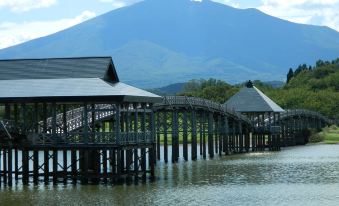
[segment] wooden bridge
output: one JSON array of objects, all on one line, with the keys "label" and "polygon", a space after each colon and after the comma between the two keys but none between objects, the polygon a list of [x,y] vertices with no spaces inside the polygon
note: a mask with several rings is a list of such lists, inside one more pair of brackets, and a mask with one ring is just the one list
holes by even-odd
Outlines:
[{"label": "wooden bridge", "polygon": [[[228,155],[253,151],[279,151],[280,147],[307,143],[307,130],[312,129],[318,130],[331,123],[327,118],[315,112],[306,110],[283,110],[275,104],[254,87],[245,89],[245,95],[235,101],[235,106],[243,104],[243,108],[226,105],[199,98],[178,96],[161,97],[119,82],[111,58],[85,58],[0,61],[0,133],[0,184],[10,185],[21,180],[24,184],[44,182],[97,183],[101,181],[137,180],[148,176],[154,179],[156,160],[178,162],[181,158],[186,161],[201,158],[212,158],[216,155]],[[250,95],[252,105],[241,99]],[[34,65],[31,72],[26,71],[28,65]],[[12,68],[19,73],[13,75]],[[270,105],[267,109],[261,105]],[[41,90],[41,85],[47,87]],[[50,66],[54,70],[47,70]]]}]

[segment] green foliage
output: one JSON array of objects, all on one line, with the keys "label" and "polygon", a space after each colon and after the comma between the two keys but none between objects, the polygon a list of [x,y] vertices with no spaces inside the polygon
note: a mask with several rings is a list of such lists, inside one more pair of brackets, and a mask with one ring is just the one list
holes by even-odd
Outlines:
[{"label": "green foliage", "polygon": [[293,78],[294,74],[293,70],[292,69],[291,67],[287,75],[287,79],[286,83],[290,83],[288,82]]},{"label": "green foliage", "polygon": [[322,142],[325,140],[325,136],[324,133],[320,132],[315,131],[317,130],[311,129],[311,135],[309,139],[310,144],[311,143],[315,143]]},{"label": "green foliage", "polygon": [[216,102],[223,103],[229,98],[239,91],[240,87],[235,87],[221,80],[218,80],[211,78],[207,80],[202,79],[198,80],[192,80],[185,84],[184,87],[184,91],[178,95],[193,96],[203,98],[215,101]]},{"label": "green foliage", "polygon": [[[254,85],[261,90],[274,101],[284,109],[293,109],[302,108],[317,111],[329,117],[335,118],[339,119],[339,58],[330,62],[326,61],[318,60],[314,67],[303,64],[297,67],[294,73],[292,69],[289,70],[290,78],[287,84],[281,88],[274,88],[257,80],[253,81]],[[246,84],[242,84],[233,86],[223,81],[214,79],[205,80],[201,79],[199,80],[193,80],[187,83],[184,87],[184,92],[180,95],[194,96],[209,99],[218,102],[223,103],[237,92]]]}]

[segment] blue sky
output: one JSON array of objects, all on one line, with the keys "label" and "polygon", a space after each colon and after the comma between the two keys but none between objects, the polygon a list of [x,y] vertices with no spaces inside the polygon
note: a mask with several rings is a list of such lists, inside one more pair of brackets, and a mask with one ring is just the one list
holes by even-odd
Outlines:
[{"label": "blue sky", "polygon": [[[137,2],[141,0],[0,0],[0,49],[53,33],[77,24],[104,13],[117,8],[127,6]],[[294,22],[326,26],[335,29],[339,32],[339,0],[212,0],[214,1],[242,9],[247,8],[256,8],[270,15]]]}]

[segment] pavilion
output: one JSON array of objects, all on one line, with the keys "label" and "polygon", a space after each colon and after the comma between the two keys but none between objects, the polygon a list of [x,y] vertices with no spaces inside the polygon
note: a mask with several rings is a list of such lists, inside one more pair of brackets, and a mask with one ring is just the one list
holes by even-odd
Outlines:
[{"label": "pavilion", "polygon": [[246,84],[246,86],[224,103],[225,107],[236,111],[247,116],[251,121],[253,125],[254,131],[252,134],[252,149],[264,150],[266,145],[272,150],[276,150],[280,140],[280,127],[274,124],[280,119],[280,114],[285,111],[272,100],[257,88],[253,84],[250,80]]},{"label": "pavilion", "polygon": [[[32,172],[34,181],[38,181],[39,176],[44,176],[46,182],[52,175],[55,182],[59,176],[65,178],[70,177],[75,178],[79,177],[86,182],[90,176],[95,178],[110,177],[118,177],[122,175],[137,175],[140,171],[145,175],[147,171],[154,175],[154,165],[155,159],[153,155],[155,147],[154,121],[153,104],[162,100],[160,96],[151,93],[120,82],[111,57],[83,57],[79,58],[14,59],[10,60],[0,60],[0,150],[4,160],[3,170],[0,174],[5,175],[11,184],[12,170],[14,166],[15,177],[22,173],[23,182],[27,183]],[[44,152],[44,164],[39,163],[39,152]],[[53,172],[49,172],[49,159],[53,160]],[[63,163],[58,161],[58,155],[61,151],[63,155]],[[149,159],[149,170],[146,169],[146,152]],[[22,165],[18,161],[18,154],[22,155]],[[57,165],[64,164],[62,173]],[[114,167],[110,170],[107,169],[108,162]],[[28,169],[31,160],[33,165],[33,170]],[[14,151],[14,165],[12,165],[12,151]],[[73,153],[70,161],[67,152]],[[39,168],[43,168],[43,174],[39,173]],[[100,170],[102,164],[104,168]]]}]

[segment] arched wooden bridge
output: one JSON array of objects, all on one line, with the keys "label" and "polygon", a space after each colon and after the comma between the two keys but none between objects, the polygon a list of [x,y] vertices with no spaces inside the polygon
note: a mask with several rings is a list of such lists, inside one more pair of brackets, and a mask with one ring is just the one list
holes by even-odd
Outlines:
[{"label": "arched wooden bridge", "polygon": [[[205,158],[212,158],[216,155],[223,155],[268,149],[273,150],[279,150],[281,146],[287,146],[306,143],[303,132],[307,129],[319,130],[332,122],[319,113],[307,110],[288,110],[280,115],[279,119],[268,118],[265,125],[257,125],[255,118],[250,120],[245,116],[227,108],[223,105],[209,100],[194,97],[174,96],[165,96],[161,102],[153,105],[143,104],[127,104],[118,106],[107,104],[86,105],[81,107],[60,105],[60,109],[45,114],[46,117],[34,124],[27,124],[15,123],[15,120],[0,120],[0,134],[1,142],[9,141],[14,144],[20,140],[38,147],[47,147],[56,143],[60,146],[78,143],[82,144],[84,131],[88,132],[88,142],[103,146],[103,149],[92,149],[93,158],[99,161],[98,165],[90,165],[88,169],[97,168],[98,175],[102,170],[105,177],[110,174],[109,163],[113,168],[113,175],[121,175],[134,176],[140,170],[144,174],[148,171],[153,171],[151,162],[155,159],[176,162],[181,158],[185,160],[195,160],[200,157]],[[39,165],[38,153],[23,153],[27,163],[20,166],[18,162],[18,149],[15,149],[15,174],[16,178],[21,174],[32,174],[36,181],[39,175],[38,170],[48,164],[49,160],[53,159],[53,180],[58,178],[62,174],[73,174],[72,178],[81,174],[83,155],[72,151],[72,162],[67,161],[67,150],[63,150],[63,162],[57,159],[58,151],[46,152],[43,165]],[[137,145],[154,144],[154,148],[147,150],[132,149]],[[108,143],[122,148],[111,150],[105,150]],[[11,175],[10,168],[5,168],[1,175],[9,177]],[[3,158],[9,158],[10,153],[4,150],[2,154]],[[34,115],[34,104],[31,108],[32,120],[37,119]],[[33,166],[32,172],[27,166],[30,161]],[[116,129],[116,124],[120,125],[119,134]],[[24,176],[25,182],[29,176]],[[76,168],[78,163],[81,168]],[[48,181],[48,175],[44,174]]]},{"label": "arched wooden bridge", "polygon": [[292,110],[287,110],[281,114],[281,118],[277,123],[281,128],[281,132],[283,139],[282,146],[288,146],[300,144],[304,144],[308,142],[309,130],[313,130],[314,132],[319,131],[324,127],[328,125],[334,124],[334,122],[328,119],[328,118],[317,112],[312,111],[304,109],[296,109]]},{"label": "arched wooden bridge", "polygon": [[[171,142],[171,148],[172,162],[177,162],[181,152],[184,159],[188,161],[189,151],[192,160],[196,160],[199,153],[205,159],[208,153],[211,158],[216,153],[221,155],[223,153],[228,154],[232,153],[249,151],[249,139],[251,128],[251,122],[244,116],[231,110],[226,109],[223,105],[209,100],[199,98],[178,96],[168,96],[163,98],[162,103],[154,104],[154,110],[156,114],[156,125],[157,159],[163,157],[166,163],[168,160],[168,146]],[[182,142],[182,152],[179,151],[179,142]],[[161,154],[160,144],[164,145],[163,154]],[[187,149],[189,144],[191,150]]]}]

